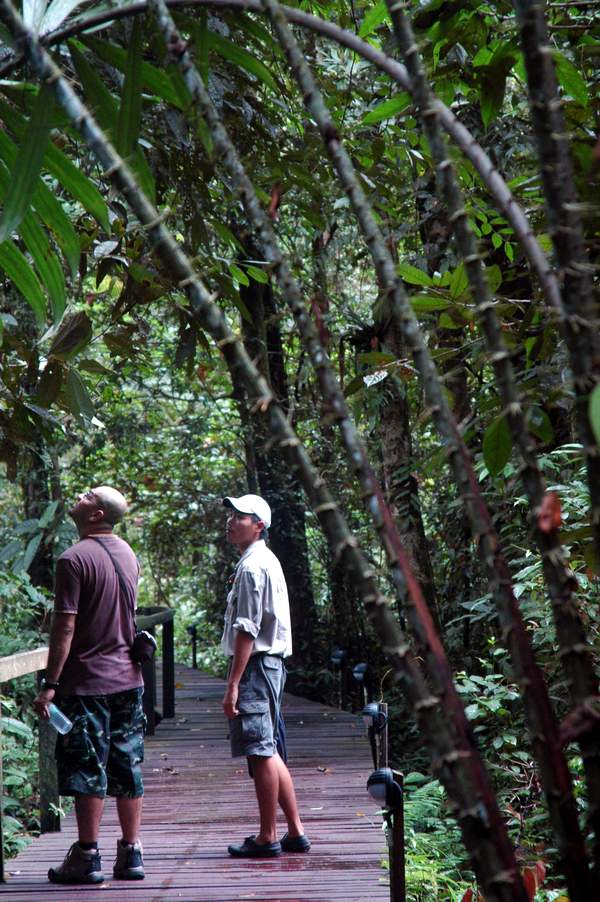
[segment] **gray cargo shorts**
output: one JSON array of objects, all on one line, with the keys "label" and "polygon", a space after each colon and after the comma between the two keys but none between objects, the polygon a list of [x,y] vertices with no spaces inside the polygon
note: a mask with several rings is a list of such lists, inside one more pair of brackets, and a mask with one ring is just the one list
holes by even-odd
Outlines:
[{"label": "gray cargo shorts", "polygon": [[281,657],[271,655],[255,654],[250,658],[239,685],[238,707],[239,715],[229,722],[229,734],[231,745],[232,757],[251,756],[272,757],[277,752],[277,726],[286,676],[285,666]]}]

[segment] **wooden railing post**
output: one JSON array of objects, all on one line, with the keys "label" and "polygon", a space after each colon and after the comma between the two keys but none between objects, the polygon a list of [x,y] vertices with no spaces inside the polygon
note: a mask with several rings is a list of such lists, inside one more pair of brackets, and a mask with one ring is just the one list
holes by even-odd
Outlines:
[{"label": "wooden railing post", "polygon": [[58,788],[58,778],[55,757],[56,732],[47,721],[40,720],[38,728],[39,742],[39,782],[40,804],[40,829],[42,833],[60,831],[60,817],[58,810],[60,803]]},{"label": "wooden railing post", "polygon": [[172,619],[163,623],[162,636],[163,668],[162,678],[163,688],[163,717],[170,718],[175,716],[175,684],[174,639],[174,621]]}]

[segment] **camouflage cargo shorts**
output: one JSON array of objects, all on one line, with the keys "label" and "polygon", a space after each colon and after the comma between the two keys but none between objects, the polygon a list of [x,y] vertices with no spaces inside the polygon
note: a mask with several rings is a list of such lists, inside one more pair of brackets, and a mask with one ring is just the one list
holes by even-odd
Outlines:
[{"label": "camouflage cargo shorts", "polygon": [[137,688],[112,694],[93,696],[63,696],[56,699],[57,704],[74,725],[69,733],[57,736],[56,755],[60,795],[84,794],[103,797],[107,795],[134,798],[144,795],[141,769],[144,753],[144,736],[146,721],[142,704],[143,688]]}]

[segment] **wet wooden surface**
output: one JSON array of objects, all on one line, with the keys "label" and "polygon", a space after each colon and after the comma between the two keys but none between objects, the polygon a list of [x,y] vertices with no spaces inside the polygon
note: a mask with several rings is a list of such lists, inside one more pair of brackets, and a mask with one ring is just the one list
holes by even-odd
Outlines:
[{"label": "wet wooden surface", "polygon": [[253,786],[246,773],[244,758],[231,760],[221,705],[224,683],[188,668],[177,667],[176,718],[160,723],[155,736],[147,738],[145,772],[146,792],[142,833],[147,878],[138,882],[115,881],[111,876],[118,830],[114,800],[107,801],[100,838],[105,882],[97,887],[58,887],[47,882],[47,868],[58,865],[70,844],[77,839],[73,813],[64,820],[62,833],[43,835],[7,864],[8,882],[0,887],[0,894],[12,902],[33,902],[55,894],[66,900],[113,900],[212,902],[247,900],[299,902],[317,900],[382,900],[390,898],[380,863],[386,852],[377,806],[366,793],[365,784],[372,767],[361,718],[287,694],[284,706],[291,768],[306,831],[313,845],[310,854],[285,855],[273,860],[233,860],[226,852],[227,845],[257,831],[257,812]]}]

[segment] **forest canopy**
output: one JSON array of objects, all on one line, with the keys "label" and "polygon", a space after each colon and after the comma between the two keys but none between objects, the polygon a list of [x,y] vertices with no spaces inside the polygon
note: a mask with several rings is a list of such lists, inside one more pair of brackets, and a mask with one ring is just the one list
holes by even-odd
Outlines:
[{"label": "forest canopy", "polygon": [[[0,460],[7,476],[0,491],[1,655],[39,644],[51,610],[54,561],[75,536],[66,514],[72,495],[99,483],[116,485],[132,503],[125,533],[143,562],[140,604],[174,607],[180,659],[189,659],[188,626],[200,631],[202,667],[222,672],[218,643],[227,574],[234,558],[224,539],[223,496],[260,491],[274,508],[271,542],[289,581],[296,652],[290,670],[294,690],[332,703],[340,693],[331,652],[343,649],[347,666],[367,662],[369,693],[391,705],[394,764],[412,774],[417,799],[433,799],[431,838],[415,824],[415,846],[429,862],[442,849],[441,865],[418,878],[426,888],[434,872],[443,899],[471,879],[456,836],[442,824],[449,805],[485,899],[531,899],[525,872],[539,861],[548,873],[548,898],[592,899],[600,877],[600,738],[597,673],[600,544],[600,365],[598,298],[600,144],[598,140],[600,29],[593,2],[548,3],[451,0],[404,4],[197,0],[119,4],[0,0]],[[8,711],[25,719],[26,696],[2,699]],[[11,802],[16,837],[24,803],[16,792]],[[361,692],[349,683],[345,703],[358,708]]]}]

